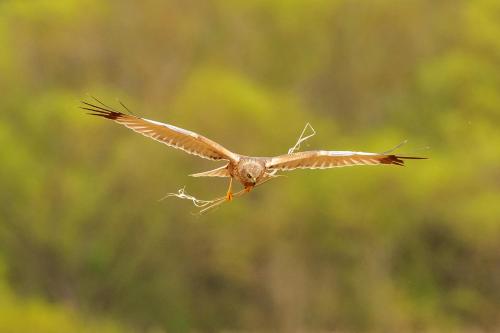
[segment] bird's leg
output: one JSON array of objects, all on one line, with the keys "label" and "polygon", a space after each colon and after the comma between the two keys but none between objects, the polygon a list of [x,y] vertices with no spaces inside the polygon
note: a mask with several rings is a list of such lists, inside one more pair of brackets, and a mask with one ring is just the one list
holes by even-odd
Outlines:
[{"label": "bird's leg", "polygon": [[250,192],[254,187],[259,186],[274,178],[270,177],[255,185],[245,186],[245,188],[241,190],[234,194],[231,192],[232,178],[231,179],[230,186],[228,192],[228,194],[224,197],[217,199],[213,200],[213,203],[202,209],[199,213],[200,215],[205,213],[219,206],[225,202],[232,200],[234,198],[240,197]]},{"label": "bird's leg", "polygon": [[234,178],[230,177],[230,181],[229,186],[225,199],[227,201],[231,201],[233,198],[232,187],[232,183],[233,179]]}]

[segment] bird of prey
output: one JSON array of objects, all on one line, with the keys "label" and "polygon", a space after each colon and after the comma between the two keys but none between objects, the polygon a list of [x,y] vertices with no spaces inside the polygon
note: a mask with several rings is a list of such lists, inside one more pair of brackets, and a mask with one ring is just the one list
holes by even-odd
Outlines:
[{"label": "bird of prey", "polygon": [[217,169],[191,175],[195,177],[229,177],[229,186],[225,199],[230,202],[233,198],[232,185],[233,179],[239,181],[248,193],[254,187],[266,181],[275,176],[276,172],[298,169],[324,169],[360,165],[393,165],[404,166],[404,159],[425,159],[420,157],[402,156],[391,154],[348,151],[335,151],[319,150],[299,152],[273,157],[254,157],[237,154],[227,149],[221,145],[197,133],[168,124],[123,113],[115,110],[96,99],[97,104],[82,101],[81,108],[91,112],[88,114],[110,119],[136,132],[160,142],[166,145],[206,159],[215,160],[223,160],[228,163]]}]

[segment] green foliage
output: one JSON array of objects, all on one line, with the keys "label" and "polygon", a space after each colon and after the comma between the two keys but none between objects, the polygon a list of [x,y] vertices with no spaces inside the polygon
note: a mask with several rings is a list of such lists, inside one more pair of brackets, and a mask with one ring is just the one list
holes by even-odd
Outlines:
[{"label": "green foliage", "polygon": [[[500,4],[496,1],[325,1],[181,1],[103,2],[91,0],[37,1],[6,0],[0,4],[0,137],[0,256],[5,267],[0,277],[0,332],[224,331],[455,331],[490,331],[499,327],[500,289],[500,183],[498,146],[500,113]],[[183,186],[201,198],[219,197],[226,189],[226,179],[192,179],[186,175],[214,168],[217,164],[170,149],[107,121],[88,116],[76,107],[89,93],[118,108],[117,97],[139,115],[197,131],[242,154],[263,156],[287,153],[307,121],[319,132],[302,149],[383,151],[408,138],[410,143],[400,153],[430,156],[430,161],[410,161],[407,167],[354,168],[292,172],[203,217],[193,216],[190,203],[158,198]]]},{"label": "green foliage", "polygon": [[43,333],[68,332],[101,332],[105,333],[120,332],[125,332],[124,329],[108,321],[100,321],[90,320],[79,315],[70,304],[65,305],[56,305],[40,299],[32,298],[27,299],[14,296],[11,291],[6,285],[4,281],[4,274],[3,269],[0,273],[0,312],[3,314],[0,317],[0,331],[5,332],[39,332]]}]

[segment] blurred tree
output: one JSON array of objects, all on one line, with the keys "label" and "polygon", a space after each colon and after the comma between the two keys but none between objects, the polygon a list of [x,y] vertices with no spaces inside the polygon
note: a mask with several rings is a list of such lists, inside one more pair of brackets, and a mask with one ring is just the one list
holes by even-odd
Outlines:
[{"label": "blurred tree", "polygon": [[[240,1],[105,1],[89,0],[39,1],[3,0],[0,5],[0,251],[5,268],[0,280],[0,331],[137,331],[374,331],[493,331],[500,326],[500,210],[500,154],[496,154],[500,101],[500,4],[496,1],[348,1],[344,0]],[[194,217],[188,203],[157,200],[182,186],[201,197],[211,198],[225,191],[226,181],[188,178],[184,170],[198,172],[214,164],[189,157],[106,122],[86,116],[77,106],[88,92],[115,106],[117,97],[139,115],[192,129],[245,154],[269,155],[287,152],[305,123],[311,122],[319,134],[302,148],[384,151],[408,137],[407,151],[432,157],[429,161],[402,168],[353,168],[316,172],[299,171],[276,180],[206,216]]]}]

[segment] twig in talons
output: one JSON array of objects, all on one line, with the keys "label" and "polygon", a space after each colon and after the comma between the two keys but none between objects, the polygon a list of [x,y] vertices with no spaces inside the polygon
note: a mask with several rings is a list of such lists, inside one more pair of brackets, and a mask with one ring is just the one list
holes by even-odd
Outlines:
[{"label": "twig in talons", "polygon": [[209,206],[202,209],[195,215],[202,215],[213,209],[214,209],[224,203],[228,201],[226,198],[222,198],[218,200],[214,200],[214,202],[210,205]]},{"label": "twig in talons", "polygon": [[[179,189],[177,193],[169,193],[158,201],[162,201],[170,197],[175,197],[180,199],[187,200],[191,201],[196,208],[202,208],[198,214],[201,215],[215,208],[223,203],[227,201],[226,197],[221,197],[211,200],[205,200],[199,199],[193,196],[186,193],[184,188]],[[239,195],[241,193],[239,192],[233,196]]]},{"label": "twig in talons", "polygon": [[196,207],[201,208],[205,207],[217,201],[221,200],[221,198],[219,198],[212,200],[202,200],[190,195],[185,192],[185,187],[178,190],[178,193],[169,193],[165,196],[158,201],[162,201],[170,197],[175,197],[186,200],[192,201],[192,202]]},{"label": "twig in talons", "polygon": [[[211,200],[202,200],[190,195],[185,192],[185,188],[180,188],[177,193],[169,193],[158,201],[162,201],[170,197],[175,197],[180,199],[187,200],[191,201],[196,208],[202,208],[197,215],[202,215],[227,202],[229,202],[225,196],[221,197]],[[233,198],[237,198],[243,196],[249,192],[243,189],[233,195]],[[256,187],[261,185],[279,176],[274,174],[273,176],[263,180],[263,181],[255,186]]]},{"label": "twig in talons", "polygon": [[[291,154],[299,150],[302,143],[312,137],[316,134],[316,132],[310,123],[307,123],[304,128],[298,140],[294,146],[288,150],[288,154]],[[310,133],[306,135],[306,133],[309,128]]]},{"label": "twig in talons", "polygon": [[[205,209],[200,210],[199,214],[201,215],[213,209],[226,202],[228,202],[224,196],[223,198],[215,199],[213,203],[207,207],[203,208]],[[249,191],[245,189],[243,189],[238,192],[233,194],[233,199],[239,197],[240,197],[248,193],[249,193]],[[255,187],[261,185],[266,182],[273,178],[271,178],[265,180],[261,183],[255,186]]]}]

